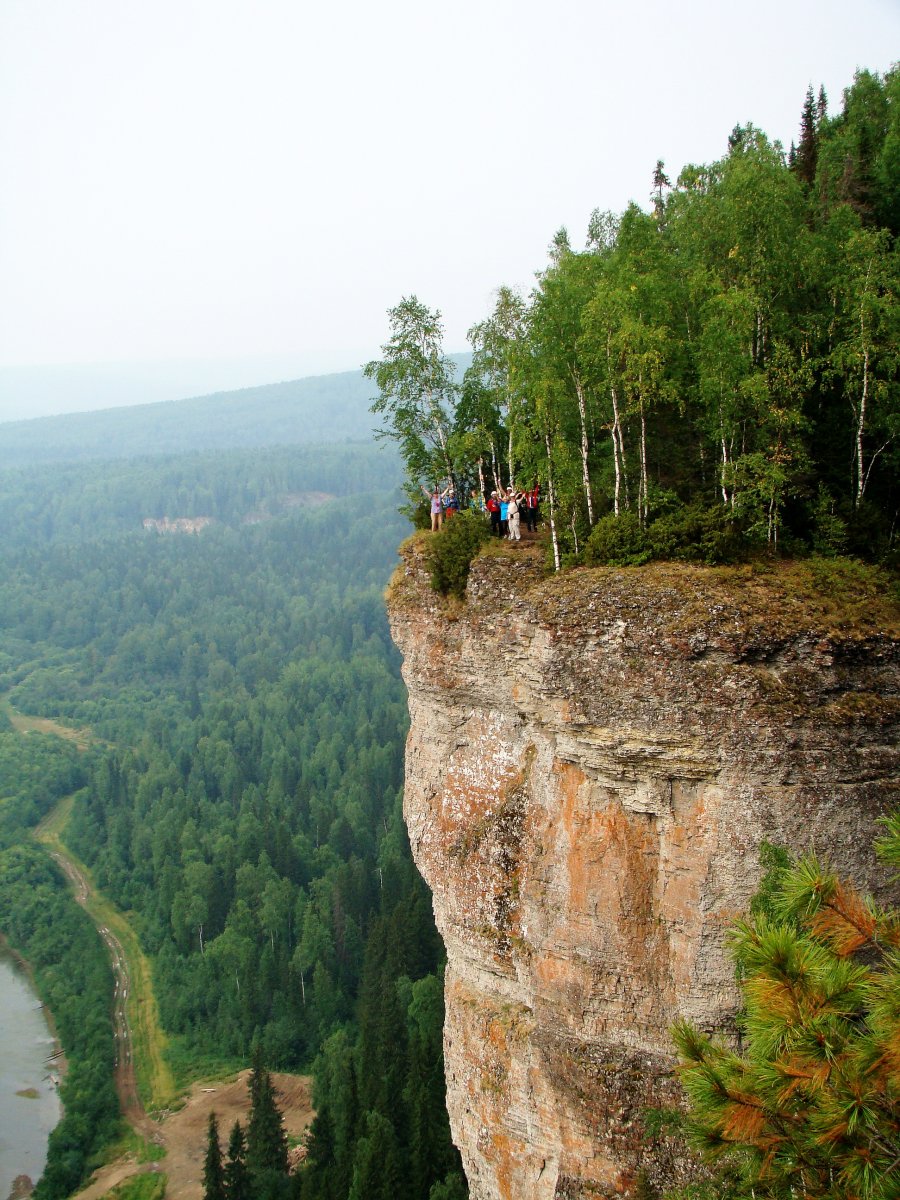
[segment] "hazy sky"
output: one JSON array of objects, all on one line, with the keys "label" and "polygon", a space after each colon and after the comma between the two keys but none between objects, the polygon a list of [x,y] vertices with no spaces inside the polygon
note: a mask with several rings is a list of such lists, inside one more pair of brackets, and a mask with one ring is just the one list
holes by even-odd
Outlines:
[{"label": "hazy sky", "polygon": [[674,177],[686,161],[706,162],[722,155],[734,123],[751,121],[786,144],[796,137],[806,86],[824,83],[834,113],[858,65],[884,72],[900,54],[900,0],[757,0],[753,5],[665,0],[453,0],[352,0],[331,4],[278,0],[0,0],[0,366],[186,361],[277,361],[296,374],[355,367],[376,353],[387,332],[386,309],[411,292],[444,315],[448,350],[464,350],[466,328],[486,315],[501,282],[529,289],[555,230],[563,224],[580,247],[592,208],[622,210],[631,199],[647,205],[657,158]]}]

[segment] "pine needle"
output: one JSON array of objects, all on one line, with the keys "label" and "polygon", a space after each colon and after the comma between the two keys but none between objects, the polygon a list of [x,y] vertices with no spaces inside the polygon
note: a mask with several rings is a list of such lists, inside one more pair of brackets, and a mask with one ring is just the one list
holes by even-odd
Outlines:
[{"label": "pine needle", "polygon": [[876,917],[861,896],[852,888],[836,880],[830,897],[809,919],[810,929],[813,935],[826,943],[838,957],[848,957],[872,940],[876,931]]},{"label": "pine needle", "polygon": [[766,1127],[766,1114],[755,1096],[734,1097],[728,1109],[721,1126],[723,1136],[729,1140],[744,1143],[755,1143]]}]

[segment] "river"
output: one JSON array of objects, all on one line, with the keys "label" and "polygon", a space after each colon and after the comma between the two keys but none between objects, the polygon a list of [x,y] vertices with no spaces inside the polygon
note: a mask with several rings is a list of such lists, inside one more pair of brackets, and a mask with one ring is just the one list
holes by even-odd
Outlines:
[{"label": "river", "polygon": [[0,947],[0,1200],[7,1200],[14,1180],[25,1174],[35,1183],[45,1167],[48,1136],[62,1115],[58,1095],[49,1075],[56,1072],[48,1060],[58,1047],[48,1027],[40,1002],[27,977],[4,950]]}]

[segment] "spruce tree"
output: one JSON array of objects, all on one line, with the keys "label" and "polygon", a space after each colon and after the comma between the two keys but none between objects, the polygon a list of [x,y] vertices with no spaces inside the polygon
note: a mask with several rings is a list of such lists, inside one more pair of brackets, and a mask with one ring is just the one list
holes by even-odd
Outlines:
[{"label": "spruce tree", "polygon": [[817,107],[811,84],[807,90],[801,117],[800,141],[796,151],[795,166],[796,174],[807,187],[811,187],[815,180],[818,155],[818,128]]},{"label": "spruce tree", "polygon": [[262,1063],[261,1051],[257,1046],[249,1084],[251,1107],[247,1130],[247,1166],[254,1179],[270,1172],[284,1177],[288,1174],[287,1139],[283,1126],[282,1115],[276,1104],[275,1094],[270,1075]]},{"label": "spruce tree", "polygon": [[212,1111],[209,1115],[207,1145],[203,1174],[204,1200],[226,1200],[225,1182],[216,1115]]},{"label": "spruce tree", "polygon": [[251,1200],[251,1184],[246,1162],[246,1141],[240,1121],[236,1121],[231,1131],[228,1145],[227,1158],[224,1168],[224,1176],[226,1200]]},{"label": "spruce tree", "polygon": [[820,85],[817,102],[817,129],[821,129],[822,123],[827,119],[827,96],[824,87],[821,83]]}]

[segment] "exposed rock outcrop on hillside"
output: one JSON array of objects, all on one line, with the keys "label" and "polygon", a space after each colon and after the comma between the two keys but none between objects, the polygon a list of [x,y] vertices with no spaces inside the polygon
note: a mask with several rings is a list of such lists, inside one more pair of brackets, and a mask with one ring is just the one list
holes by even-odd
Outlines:
[{"label": "exposed rock outcrop on hillside", "polygon": [[723,935],[753,893],[759,877],[758,845],[764,840],[820,851],[857,880],[874,878],[870,849],[874,819],[897,801],[900,648],[896,613],[878,596],[840,603],[817,596],[808,568],[711,570],[664,564],[633,570],[584,570],[547,580],[529,549],[489,555],[475,561],[465,606],[449,606],[429,588],[420,539],[411,539],[392,585],[389,606],[393,635],[403,654],[411,717],[406,763],[405,809],[414,855],[434,894],[436,918],[448,952],[445,1046],[451,1123],[475,1200],[626,1195],[642,1170],[653,1184],[672,1183],[693,1166],[677,1143],[648,1137],[640,1113],[678,1096],[667,1029],[681,1015],[708,1029],[730,1031],[738,997]]},{"label": "exposed rock outcrop on hillside", "polygon": [[186,517],[171,518],[167,517],[159,518],[144,518],[142,524],[145,530],[164,534],[183,533],[194,534],[199,533],[212,523],[212,518],[207,516],[190,518]]}]

